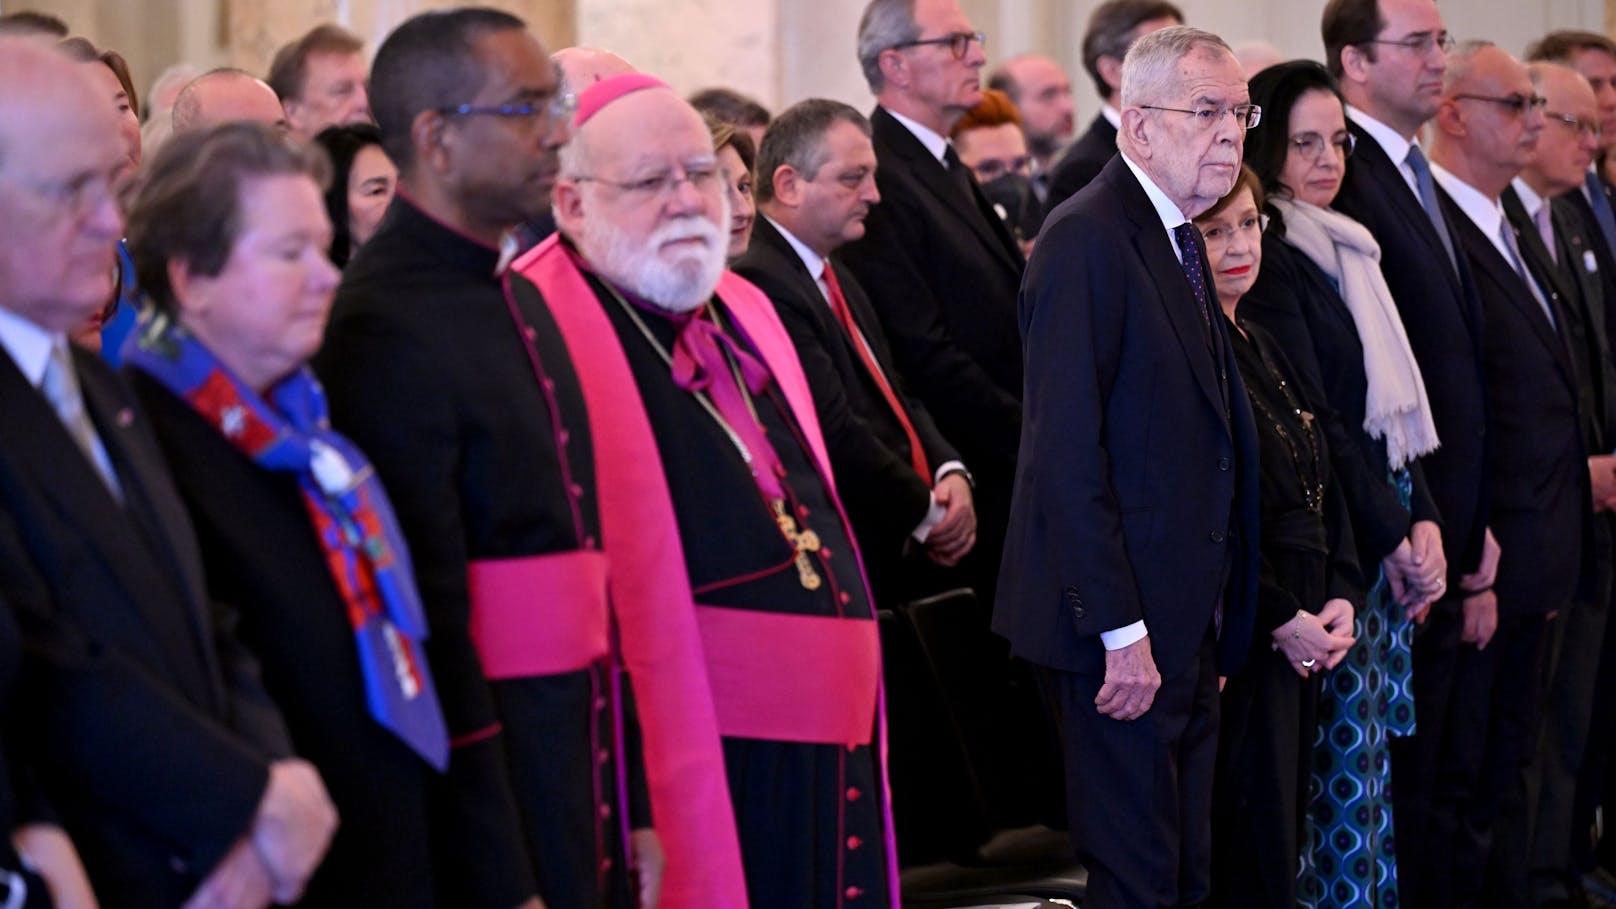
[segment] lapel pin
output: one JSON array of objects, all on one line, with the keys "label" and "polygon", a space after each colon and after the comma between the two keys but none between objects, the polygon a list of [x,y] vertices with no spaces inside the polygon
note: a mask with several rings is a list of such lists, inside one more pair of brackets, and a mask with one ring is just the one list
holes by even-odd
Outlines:
[{"label": "lapel pin", "polygon": [[120,409],[116,415],[116,421],[119,427],[123,428],[127,428],[133,425],[134,419],[134,415],[132,409],[126,407]]}]

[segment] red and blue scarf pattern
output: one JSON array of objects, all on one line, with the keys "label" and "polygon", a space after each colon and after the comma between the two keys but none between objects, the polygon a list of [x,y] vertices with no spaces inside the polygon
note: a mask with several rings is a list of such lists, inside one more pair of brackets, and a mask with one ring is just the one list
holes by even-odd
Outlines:
[{"label": "red and blue scarf pattern", "polygon": [[331,429],[324,391],[306,365],[278,382],[262,398],[249,389],[173,316],[155,312],[143,320],[124,347],[124,364],[143,371],[186,402],[240,451],[264,469],[294,474],[354,633],[371,716],[440,772],[447,768],[449,747],[446,725],[422,649],[429,632],[406,544],[382,485],[364,454],[351,442]]}]

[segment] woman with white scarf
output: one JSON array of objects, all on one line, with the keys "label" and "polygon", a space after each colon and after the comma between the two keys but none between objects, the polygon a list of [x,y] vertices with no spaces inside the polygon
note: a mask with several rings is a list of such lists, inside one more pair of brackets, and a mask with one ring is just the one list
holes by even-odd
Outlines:
[{"label": "woman with white scarf", "polygon": [[1382,570],[1355,625],[1356,643],[1343,664],[1327,678],[1321,695],[1309,842],[1302,855],[1301,901],[1313,907],[1386,906],[1396,900],[1388,737],[1414,733],[1414,706],[1410,681],[1410,645],[1414,621],[1440,596],[1447,565],[1441,555],[1419,561],[1409,540],[1417,524],[1440,520],[1417,460],[1439,446],[1422,377],[1379,265],[1380,248],[1365,227],[1329,208],[1340,188],[1353,144],[1338,86],[1321,64],[1297,60],[1263,70],[1250,82],[1251,100],[1264,108],[1262,122],[1246,139],[1246,160],[1264,185],[1273,221],[1263,241],[1263,271],[1240,305],[1240,315],[1274,335],[1293,365],[1304,395],[1316,404],[1335,473],[1346,496],[1361,561],[1367,574],[1377,562]]}]

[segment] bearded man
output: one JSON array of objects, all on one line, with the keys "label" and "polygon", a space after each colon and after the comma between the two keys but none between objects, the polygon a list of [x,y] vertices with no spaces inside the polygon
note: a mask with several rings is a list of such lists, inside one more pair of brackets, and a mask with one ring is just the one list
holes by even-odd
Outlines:
[{"label": "bearded man", "polygon": [[569,347],[592,420],[604,537],[632,536],[647,560],[676,558],[681,575],[663,590],[671,646],[684,646],[682,616],[693,615],[722,744],[749,902],[752,906],[791,907],[897,904],[895,861],[879,754],[879,653],[872,606],[853,538],[837,497],[810,394],[789,339],[767,298],[724,268],[728,214],[724,188],[707,129],[697,113],[662,82],[641,73],[603,79],[583,92],[553,195],[560,236],[544,242],[512,266],[541,290]]}]

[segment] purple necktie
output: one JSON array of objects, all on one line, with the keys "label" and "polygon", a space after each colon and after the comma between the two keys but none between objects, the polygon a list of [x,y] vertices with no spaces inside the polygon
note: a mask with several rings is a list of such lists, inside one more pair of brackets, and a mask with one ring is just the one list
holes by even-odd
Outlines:
[{"label": "purple necktie", "polygon": [[1208,292],[1205,281],[1199,249],[1195,241],[1196,228],[1188,221],[1173,228],[1173,233],[1179,247],[1182,266],[1198,305],[1204,322],[1210,327],[1211,323]]},{"label": "purple necktie", "polygon": [[784,469],[761,424],[754,416],[724,354],[726,347],[750,393],[757,395],[763,392],[771,378],[768,367],[737,345],[714,324],[697,311],[680,329],[673,351],[672,376],[678,386],[693,393],[706,392],[724,422],[746,450],[751,471],[759,488],[770,502],[785,500],[782,478]]}]

